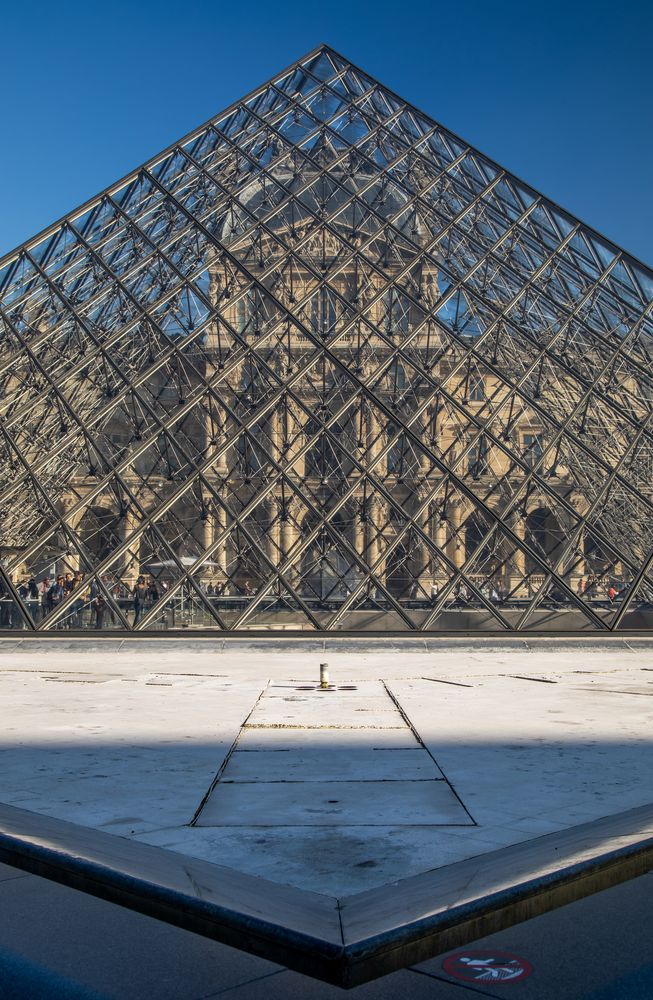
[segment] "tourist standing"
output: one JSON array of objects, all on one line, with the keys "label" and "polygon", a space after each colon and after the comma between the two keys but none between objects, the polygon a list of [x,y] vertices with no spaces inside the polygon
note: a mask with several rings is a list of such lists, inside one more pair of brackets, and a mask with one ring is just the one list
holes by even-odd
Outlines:
[{"label": "tourist standing", "polygon": [[[63,601],[65,597],[64,580],[64,575],[58,575],[55,581],[50,587],[47,594],[47,613],[50,615],[56,611],[56,610]],[[60,627],[62,622],[57,622],[56,627]]]},{"label": "tourist standing", "polygon": [[103,623],[106,606],[106,600],[99,583],[96,579],[91,582],[90,593],[91,607],[95,617],[95,629],[103,629]]},{"label": "tourist standing", "polygon": [[148,599],[149,589],[143,576],[139,576],[133,591],[134,607],[134,628],[145,612]]}]

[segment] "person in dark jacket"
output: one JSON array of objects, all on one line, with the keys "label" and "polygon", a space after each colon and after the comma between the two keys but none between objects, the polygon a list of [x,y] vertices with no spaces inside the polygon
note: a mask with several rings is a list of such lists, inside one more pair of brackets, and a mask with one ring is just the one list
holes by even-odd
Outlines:
[{"label": "person in dark jacket", "polygon": [[143,576],[139,576],[133,591],[134,607],[134,625],[135,627],[145,612],[147,606],[149,595],[149,589]]},{"label": "person in dark jacket", "polygon": [[85,605],[84,596],[82,595],[83,577],[82,571],[76,571],[73,581],[73,589],[78,591],[78,595],[73,605],[73,627],[82,629],[83,625],[83,614]]},{"label": "person in dark jacket", "polygon": [[2,577],[0,575],[0,628],[12,628],[12,615],[13,601],[9,589],[6,585]]},{"label": "person in dark jacket", "polygon": [[98,582],[93,580],[90,587],[90,598],[91,606],[95,619],[95,629],[103,629],[103,623],[106,606],[106,600],[103,592]]},{"label": "person in dark jacket", "polygon": [[[65,598],[64,578],[63,575],[58,575],[55,581],[49,589],[47,595],[47,606],[48,614],[51,615],[58,607]],[[58,621],[56,627],[60,627],[62,624]]]}]

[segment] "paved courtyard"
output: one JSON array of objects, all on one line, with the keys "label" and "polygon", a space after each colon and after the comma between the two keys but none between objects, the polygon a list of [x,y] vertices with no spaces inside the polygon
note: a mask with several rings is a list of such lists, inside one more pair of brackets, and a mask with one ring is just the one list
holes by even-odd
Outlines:
[{"label": "paved courtyard", "polygon": [[[54,642],[9,640],[0,643],[0,802],[200,858],[287,885],[343,897],[653,801],[653,643],[645,642],[414,640],[189,641],[105,640],[91,643],[61,638]],[[107,919],[119,943],[131,921],[141,921],[189,955],[197,948],[216,949],[229,965],[255,970],[242,997],[336,994],[338,990],[286,971],[279,980],[280,968],[264,962],[36,878],[5,867],[2,897],[21,914],[31,893],[48,908],[90,912],[99,929]],[[362,996],[457,996],[463,986],[444,975],[440,958],[417,971],[400,973],[358,989]],[[573,908],[600,924],[601,897],[646,907],[647,876],[528,923],[528,927],[564,927]],[[543,947],[524,925],[496,936],[505,950]],[[109,996],[217,996],[208,983],[176,992],[110,992]],[[35,951],[10,935],[0,942],[22,953]],[[330,689],[319,688],[319,665],[329,664]],[[519,986],[525,996],[545,996],[530,981]],[[91,983],[76,963],[71,963],[77,980]],[[640,968],[642,952],[623,966]]]},{"label": "paved courtyard", "polygon": [[[354,892],[653,801],[653,647],[648,644],[527,643],[496,644],[383,641],[360,644],[352,641],[248,643],[206,640],[187,643],[108,641],[91,644],[62,640],[56,643],[0,644],[1,802],[209,860],[283,883],[335,895]],[[328,661],[332,690],[319,690],[319,663]]]}]

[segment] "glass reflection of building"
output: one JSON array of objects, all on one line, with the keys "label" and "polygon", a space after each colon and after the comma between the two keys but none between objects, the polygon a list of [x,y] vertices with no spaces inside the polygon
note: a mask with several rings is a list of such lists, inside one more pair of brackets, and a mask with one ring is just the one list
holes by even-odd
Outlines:
[{"label": "glass reflection of building", "polygon": [[[11,258],[0,273],[2,459],[2,627],[77,628],[315,628],[357,630],[584,629],[650,626],[651,581],[651,273],[395,97],[330,50],[322,49]],[[29,585],[64,573],[63,594],[55,604]],[[134,591],[141,576],[146,593],[137,612]]]}]

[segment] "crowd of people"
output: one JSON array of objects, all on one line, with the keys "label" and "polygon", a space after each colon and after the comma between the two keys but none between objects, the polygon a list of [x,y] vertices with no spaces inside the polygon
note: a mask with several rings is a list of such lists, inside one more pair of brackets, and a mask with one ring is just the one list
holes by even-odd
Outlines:
[{"label": "crowd of people", "polygon": [[[149,574],[141,574],[132,588],[105,575],[86,584],[83,572],[68,571],[51,577],[46,574],[39,582],[34,576],[23,580],[15,587],[35,622],[40,622],[54,614],[59,606],[72,594],[76,595],[61,616],[55,619],[57,629],[104,628],[110,620],[112,626],[120,626],[115,609],[120,608],[129,623],[135,628],[170,587],[167,581],[158,581]],[[588,601],[607,602],[611,605],[623,599],[629,585],[625,580],[591,575],[579,579],[575,588],[577,596]],[[8,589],[0,579],[0,629],[19,626],[22,621],[15,608]],[[502,604],[520,597],[519,593],[510,593],[503,581],[479,583],[478,590],[493,603]],[[472,605],[479,602],[470,587],[460,580],[453,589],[454,605]],[[441,588],[433,582],[428,597],[415,585],[410,594],[411,600],[430,600],[431,605],[436,604]],[[226,597],[226,582],[201,584],[201,589],[209,599]],[[230,597],[254,597],[257,588],[247,579],[238,586],[233,585]],[[569,604],[568,595],[554,590],[548,596],[558,604]],[[535,594],[533,589],[526,595],[529,599]],[[165,612],[160,621],[165,622]]]},{"label": "crowd of people", "polygon": [[[141,575],[132,589],[106,576],[86,584],[82,571],[72,572],[68,571],[51,577],[46,574],[39,582],[33,577],[23,580],[17,587],[18,594],[25,603],[34,621],[39,622],[53,614],[62,603],[74,593],[76,597],[57,621],[56,627],[61,629],[104,628],[107,616],[113,626],[117,624],[114,606],[125,607],[129,612],[129,604],[133,606],[133,623],[134,627],[144,615],[160,598],[161,592],[154,578]],[[13,606],[0,579],[0,606],[4,603],[5,607],[0,607],[0,628],[13,627]],[[167,589],[167,583],[162,583],[162,590]]]},{"label": "crowd of people", "polygon": [[628,586],[625,580],[621,579],[602,579],[592,574],[587,579],[582,578],[578,581],[577,590],[577,594],[585,600],[601,599],[604,594],[612,605],[624,596]]},{"label": "crowd of people", "polygon": [[[626,580],[606,577],[601,578],[591,574],[588,578],[580,577],[576,587],[576,594],[584,600],[593,601],[607,600],[611,605],[622,599],[628,587]],[[509,600],[531,599],[537,593],[538,587],[527,581],[526,585],[527,593],[522,595],[519,591],[511,593],[503,581],[486,581],[479,584],[478,589],[481,594],[495,604],[502,604]],[[453,595],[455,601],[461,603],[469,603],[473,601],[473,594],[464,582],[459,582],[454,586]],[[569,603],[568,596],[558,588],[552,591],[550,596],[559,604]],[[437,584],[433,583],[430,592],[431,602],[436,603],[440,590]]]}]

